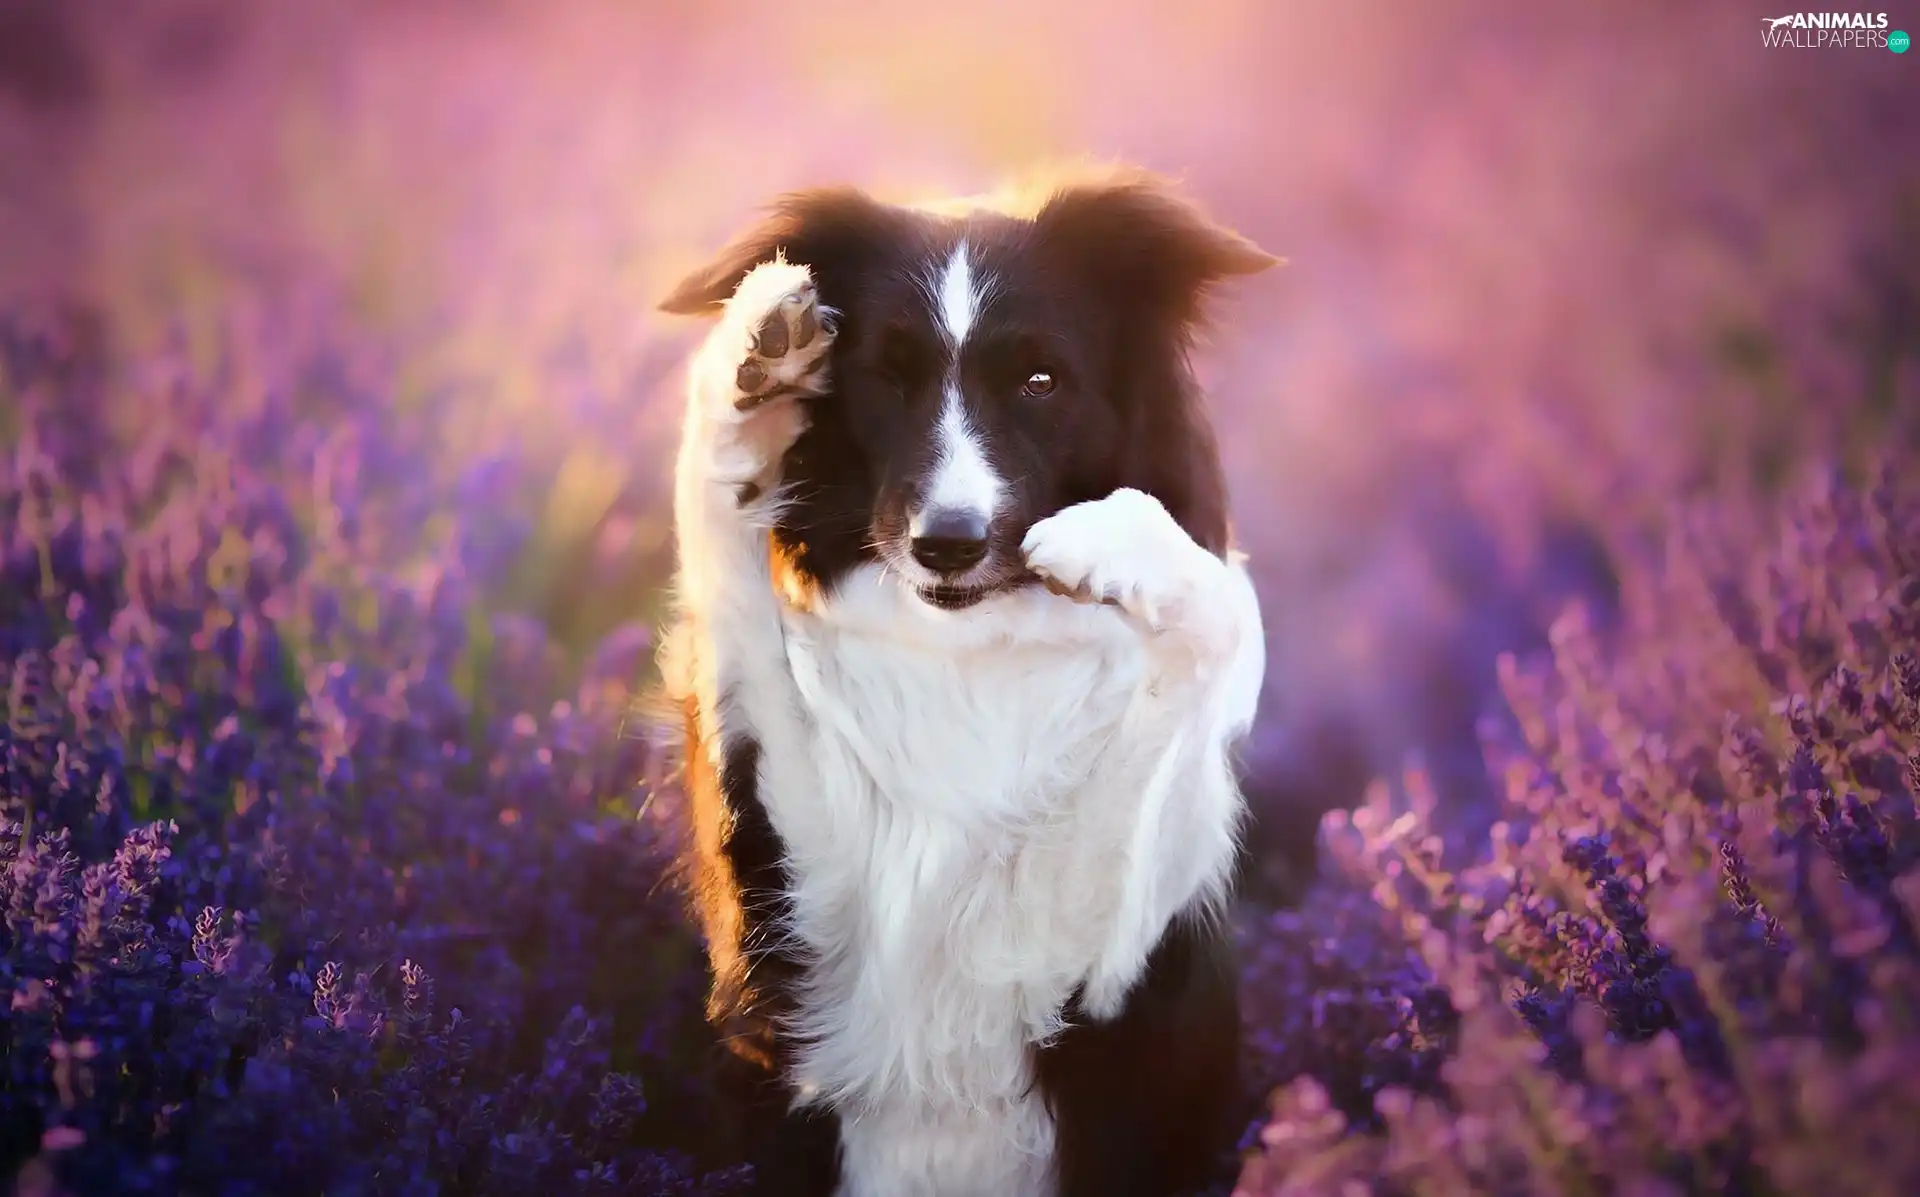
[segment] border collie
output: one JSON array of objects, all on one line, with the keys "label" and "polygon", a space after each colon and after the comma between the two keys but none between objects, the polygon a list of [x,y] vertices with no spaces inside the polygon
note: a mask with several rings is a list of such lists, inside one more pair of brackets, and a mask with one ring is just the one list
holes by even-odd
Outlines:
[{"label": "border collie", "polygon": [[1232,754],[1251,723],[1265,664],[1261,616],[1241,555],[1231,550],[1219,452],[1186,358],[1210,286],[1278,262],[1142,173],[1116,171],[1052,187],[1022,203],[894,207],[849,187],[793,193],[663,301],[664,311],[716,319],[691,360],[675,487],[679,609],[660,658],[683,741],[695,902],[713,972],[708,1014],[730,1051],[745,1151],[764,1191],[795,1197],[1068,1197],[1174,1193],[1206,1181],[1230,1146],[1240,1022],[1225,913],[1243,806]]}]

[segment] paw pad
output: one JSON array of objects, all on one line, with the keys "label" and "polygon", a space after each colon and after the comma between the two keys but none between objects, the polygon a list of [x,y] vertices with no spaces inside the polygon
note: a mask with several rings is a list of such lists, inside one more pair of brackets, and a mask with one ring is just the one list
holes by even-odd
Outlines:
[{"label": "paw pad", "polygon": [[783,296],[760,320],[752,334],[747,355],[736,370],[735,383],[739,393],[734,406],[744,411],[787,393],[809,389],[809,374],[815,372],[833,332],[831,324],[820,308],[816,287],[808,280]]}]

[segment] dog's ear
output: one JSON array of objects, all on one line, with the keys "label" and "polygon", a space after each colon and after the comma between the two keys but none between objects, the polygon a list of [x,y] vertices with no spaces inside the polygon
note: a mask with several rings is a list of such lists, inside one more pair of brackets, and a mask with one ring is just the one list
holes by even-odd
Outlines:
[{"label": "dog's ear", "polygon": [[889,210],[858,189],[843,186],[791,192],[778,197],[758,222],[742,232],[705,265],[691,272],[659,305],[662,311],[679,315],[714,314],[752,268],[777,257],[811,267],[823,293],[832,293],[833,278],[857,267],[859,261],[876,247],[891,224]]},{"label": "dog's ear", "polygon": [[1127,297],[1183,321],[1197,317],[1205,292],[1221,279],[1258,273],[1283,262],[1238,233],[1213,221],[1159,178],[1145,172],[1129,171],[1058,186],[1037,212],[1036,221],[1044,243],[1063,251],[1076,268],[1110,295]]}]

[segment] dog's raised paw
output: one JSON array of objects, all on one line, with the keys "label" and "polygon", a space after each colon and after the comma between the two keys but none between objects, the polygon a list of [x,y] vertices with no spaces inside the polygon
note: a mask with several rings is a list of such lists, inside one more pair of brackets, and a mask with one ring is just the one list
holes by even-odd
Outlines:
[{"label": "dog's raised paw", "polygon": [[1118,606],[1157,632],[1192,618],[1196,596],[1205,591],[1220,563],[1192,540],[1156,499],[1137,490],[1123,489],[1099,500],[1077,504],[1035,524],[1024,537],[1022,549],[1027,565],[1051,590],[1081,601],[1096,601]]},{"label": "dog's raised paw", "polygon": [[835,335],[833,310],[822,305],[808,267],[778,260],[757,266],[745,276],[727,305],[726,321],[740,338],[741,356],[734,371],[731,404],[736,411],[747,412],[784,397],[820,394],[827,387],[828,352]]}]

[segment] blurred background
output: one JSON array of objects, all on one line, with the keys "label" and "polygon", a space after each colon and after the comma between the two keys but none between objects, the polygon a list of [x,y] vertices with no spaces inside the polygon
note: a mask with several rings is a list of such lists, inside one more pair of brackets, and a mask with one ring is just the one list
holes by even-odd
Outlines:
[{"label": "blurred background", "polygon": [[[700,329],[653,312],[667,287],[786,187],[846,180],[893,199],[986,189],[1008,173],[1064,155],[1126,159],[1175,176],[1212,212],[1291,264],[1233,288],[1198,362],[1221,421],[1238,527],[1259,572],[1272,640],[1269,690],[1251,763],[1263,819],[1258,879],[1285,890],[1321,807],[1353,800],[1368,777],[1423,770],[1440,791],[1482,784],[1473,728],[1492,698],[1495,654],[1535,645],[1566,601],[1585,600],[1602,626],[1618,599],[1621,555],[1656,553],[1677,498],[1776,486],[1807,462],[1850,464],[1920,407],[1920,54],[1763,48],[1755,5],[1374,3],[977,0],[969,5],[393,0],[259,6],[198,0],[0,0],[0,302],[60,313],[108,370],[163,349],[198,368],[311,391],[320,421],[344,394],[418,415],[407,450],[359,460],[363,483],[429,496],[392,534],[394,551],[426,550],[451,512],[473,550],[489,613],[539,624],[568,666],[623,628],[653,619],[671,553],[665,499],[680,359]],[[137,426],[169,414],[120,404],[73,418]]]}]

